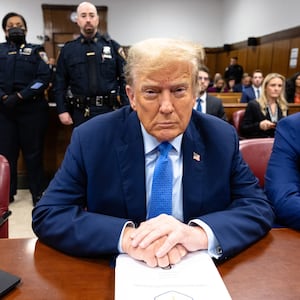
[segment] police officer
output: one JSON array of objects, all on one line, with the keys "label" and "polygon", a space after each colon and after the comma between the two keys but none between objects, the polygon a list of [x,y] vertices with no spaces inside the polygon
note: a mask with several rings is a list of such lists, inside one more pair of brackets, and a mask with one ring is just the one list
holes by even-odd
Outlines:
[{"label": "police officer", "polygon": [[47,63],[47,57],[42,47],[38,45],[30,44],[26,42],[27,25],[24,17],[17,13],[11,12],[4,16],[2,23],[7,42],[0,44],[0,153],[7,157],[10,164],[11,176],[11,183],[10,196],[12,202],[17,191],[17,162],[20,148],[21,149],[27,169],[30,190],[32,195],[33,205],[37,202],[41,196],[46,184],[43,168],[43,150],[44,136],[46,132],[48,119],[48,105],[44,98],[44,91],[48,85],[50,77],[50,71]]},{"label": "police officer", "polygon": [[227,82],[228,82],[230,78],[236,79],[235,80],[235,84],[240,84],[244,72],[242,66],[238,64],[238,57],[231,57],[229,66],[225,69],[224,77]]},{"label": "police officer", "polygon": [[55,84],[54,85],[54,93],[60,121],[64,124],[77,126],[83,122],[96,115],[112,111],[120,106],[128,104],[128,100],[125,91],[125,82],[123,74],[123,67],[125,63],[125,57],[124,52],[118,43],[106,36],[101,35],[97,32],[99,21],[99,17],[95,6],[88,2],[82,2],[77,8],[77,23],[80,29],[80,36],[76,39],[65,44],[60,53],[57,64]]}]

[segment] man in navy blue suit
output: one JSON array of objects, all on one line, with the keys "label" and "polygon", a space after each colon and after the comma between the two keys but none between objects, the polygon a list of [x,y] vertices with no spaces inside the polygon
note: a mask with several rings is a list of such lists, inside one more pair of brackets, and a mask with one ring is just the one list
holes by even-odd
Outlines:
[{"label": "man in navy blue suit", "polygon": [[252,100],[258,99],[260,96],[262,92],[261,90],[261,86],[264,78],[261,70],[256,70],[253,72],[252,79],[252,85],[249,87],[243,90],[240,102],[243,103],[247,103]]},{"label": "man in navy blue suit", "polygon": [[207,93],[207,89],[209,85],[209,71],[207,67],[205,66],[201,66],[200,68],[199,66],[198,77],[198,93],[195,105],[194,106],[195,109],[204,113],[210,114],[220,118],[226,121],[227,119],[224,109],[223,105],[222,100]]},{"label": "man in navy blue suit", "polygon": [[[60,168],[33,212],[33,230],[42,242],[71,255],[93,257],[108,254],[126,253],[137,260],[145,261],[151,267],[175,264],[191,251],[206,250],[214,259],[224,260],[236,254],[261,238],[270,230],[274,217],[273,209],[250,169],[243,160],[239,151],[239,140],[235,130],[231,125],[218,118],[193,110],[198,88],[197,79],[199,63],[204,60],[204,49],[194,43],[173,39],[149,39],[132,46],[129,51],[125,70],[127,94],[130,100],[130,106],[96,117],[76,128]],[[171,193],[171,213],[147,219],[151,197],[151,187],[155,163],[159,155],[157,148],[161,142],[168,142],[172,145],[169,155],[173,171],[173,189]]]},{"label": "man in navy blue suit", "polygon": [[289,116],[281,120],[277,123],[273,150],[269,162],[267,170],[265,188],[269,199],[273,201],[276,217],[276,222],[281,225],[290,227],[297,230],[300,230],[300,171],[299,167],[300,153],[300,112]]}]

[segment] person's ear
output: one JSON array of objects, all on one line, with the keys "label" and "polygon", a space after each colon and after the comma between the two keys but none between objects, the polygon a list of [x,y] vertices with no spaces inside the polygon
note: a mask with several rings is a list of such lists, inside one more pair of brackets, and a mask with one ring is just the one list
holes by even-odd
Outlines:
[{"label": "person's ear", "polygon": [[131,108],[134,110],[136,110],[136,103],[135,101],[134,90],[130,85],[126,85],[126,93],[130,102]]}]

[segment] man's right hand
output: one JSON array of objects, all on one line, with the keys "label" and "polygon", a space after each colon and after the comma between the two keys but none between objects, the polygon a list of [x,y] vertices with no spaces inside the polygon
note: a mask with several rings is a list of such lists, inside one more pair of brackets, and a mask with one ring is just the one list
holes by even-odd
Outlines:
[{"label": "man's right hand", "polygon": [[148,266],[153,267],[166,267],[178,263],[188,252],[182,245],[178,244],[169,250],[167,254],[159,258],[156,255],[156,253],[161,246],[163,245],[167,238],[167,236],[160,237],[151,243],[148,247],[144,248],[138,247],[140,246],[134,247],[132,245],[132,241],[131,234],[137,229],[130,227],[126,227],[123,236],[122,244],[122,248],[128,255],[137,260],[144,261]]},{"label": "man's right hand", "polygon": [[69,113],[67,112],[63,112],[65,113],[62,113],[58,115],[61,123],[65,125],[72,125],[73,123],[73,121]]}]

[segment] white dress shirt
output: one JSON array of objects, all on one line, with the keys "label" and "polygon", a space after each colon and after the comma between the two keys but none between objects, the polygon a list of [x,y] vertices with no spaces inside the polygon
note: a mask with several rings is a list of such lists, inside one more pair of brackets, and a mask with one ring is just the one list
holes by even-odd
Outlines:
[{"label": "white dress shirt", "polygon": [[[203,92],[205,93],[203,94],[199,97],[196,99],[199,99],[200,97],[201,101],[201,111],[202,113],[206,113],[206,106],[207,92]],[[197,107],[198,103],[196,100],[194,107],[195,110],[197,110]]]}]

